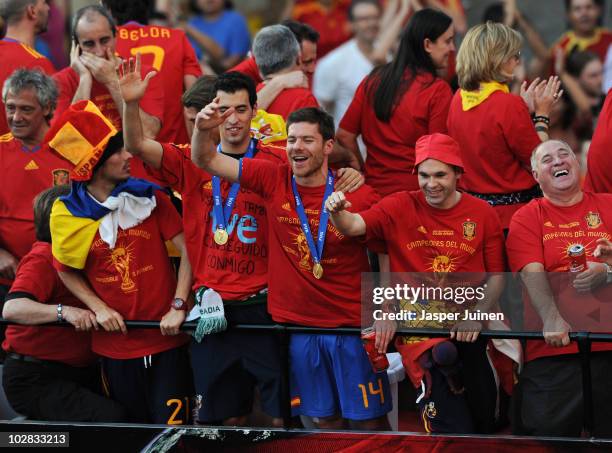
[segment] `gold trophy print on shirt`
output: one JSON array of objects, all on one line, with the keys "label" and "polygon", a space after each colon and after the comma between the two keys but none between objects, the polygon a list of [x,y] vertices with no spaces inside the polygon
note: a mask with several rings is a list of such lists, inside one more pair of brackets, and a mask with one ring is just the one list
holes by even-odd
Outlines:
[{"label": "gold trophy print on shirt", "polygon": [[137,286],[130,276],[130,263],[133,257],[130,245],[125,247],[118,245],[111,251],[110,262],[114,265],[115,269],[119,274],[121,278],[121,290],[126,293],[133,292]]}]

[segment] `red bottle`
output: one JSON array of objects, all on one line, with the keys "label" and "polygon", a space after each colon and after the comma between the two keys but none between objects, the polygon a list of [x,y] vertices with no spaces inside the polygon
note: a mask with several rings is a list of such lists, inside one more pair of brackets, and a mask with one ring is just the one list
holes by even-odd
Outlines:
[{"label": "red bottle", "polygon": [[384,371],[388,369],[389,363],[385,353],[380,353],[376,350],[375,345],[376,333],[373,327],[372,327],[362,330],[361,339],[373,369],[376,373]]}]

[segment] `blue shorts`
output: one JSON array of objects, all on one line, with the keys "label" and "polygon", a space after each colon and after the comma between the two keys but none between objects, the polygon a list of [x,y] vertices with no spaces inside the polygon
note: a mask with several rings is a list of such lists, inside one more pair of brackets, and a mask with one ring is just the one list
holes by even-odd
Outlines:
[{"label": "blue shorts", "polygon": [[374,373],[372,367],[359,337],[351,335],[331,335],[293,334],[290,341],[289,354],[291,369],[291,397],[293,415],[303,415],[313,417],[329,417],[340,413],[343,418],[351,420],[368,420],[382,417],[392,409],[392,402],[387,372]]}]

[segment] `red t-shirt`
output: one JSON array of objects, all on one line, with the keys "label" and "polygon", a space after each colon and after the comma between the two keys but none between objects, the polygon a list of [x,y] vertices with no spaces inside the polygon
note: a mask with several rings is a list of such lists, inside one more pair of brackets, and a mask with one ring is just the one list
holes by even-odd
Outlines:
[{"label": "red t-shirt", "polygon": [[141,54],[143,63],[158,72],[157,77],[161,78],[165,89],[164,98],[162,127],[156,138],[161,142],[187,143],[191,140],[187,135],[183,114],[181,99],[184,89],[184,75],[191,75],[198,77],[203,74],[196,57],[194,50],[183,31],[160,26],[144,25],[134,22],[129,22],[117,28],[116,52],[125,59]]},{"label": "red t-shirt", "polygon": [[592,38],[588,39],[581,39],[577,38],[574,32],[570,30],[564,33],[553,46],[551,53],[551,57],[550,74],[554,73],[556,58],[555,50],[559,48],[563,49],[566,55],[575,49],[579,51],[589,51],[598,55],[601,62],[605,62],[609,46],[612,45],[612,31],[604,28],[598,28]]},{"label": "red t-shirt", "polygon": [[[33,69],[39,69],[43,72],[49,75],[54,73],[55,69],[50,61],[45,57],[37,52],[29,46],[25,44],[9,38],[0,40],[0,54],[4,62],[0,67],[0,86],[3,86],[6,79],[18,68]],[[9,132],[9,128],[7,123],[5,107],[1,98],[0,101],[0,136]]]},{"label": "red t-shirt", "polygon": [[[489,205],[483,201],[464,193],[457,205],[450,209],[437,209],[427,203],[421,191],[395,193],[388,196],[367,211],[360,213],[366,224],[366,240],[386,240],[391,272],[447,273],[452,272],[465,285],[466,278],[475,285],[480,285],[486,276],[480,272],[503,272],[505,267],[503,233],[498,219]],[[433,338],[423,341],[419,338],[409,337],[398,337],[396,344],[408,375],[415,386],[419,386],[423,375],[423,370],[418,360],[421,354],[442,340]],[[468,302],[465,306],[436,302],[440,305],[436,308],[430,306],[427,311],[454,312],[460,308],[470,308],[474,305]],[[423,282],[421,276],[413,276],[407,278],[414,287]],[[438,322],[431,326],[418,324],[413,326],[441,328]]]},{"label": "red t-shirt", "polygon": [[[508,255],[512,271],[517,272],[530,263],[543,263],[546,272],[559,273],[551,275],[549,279],[559,311],[574,331],[609,331],[605,323],[611,317],[605,303],[612,300],[612,286],[608,285],[601,287],[592,293],[586,295],[577,293],[570,284],[568,271],[570,262],[567,252],[572,245],[580,244],[585,247],[588,261],[598,261],[592,254],[596,246],[595,241],[601,237],[612,239],[612,194],[593,194],[585,191],[583,200],[575,205],[566,207],[555,206],[545,198],[533,200],[515,213],[512,219],[507,244]],[[561,348],[549,347],[542,341],[527,341],[526,360],[532,360],[540,357],[578,352],[576,342]],[[525,330],[542,332],[542,322],[527,299],[525,305]],[[591,347],[595,351],[612,349],[612,344],[594,342]],[[590,317],[596,311],[604,322],[600,323]]]},{"label": "red t-shirt", "polygon": [[[140,224],[127,230],[119,229],[115,248],[111,250],[101,239],[98,231],[91,246],[83,272],[96,294],[111,308],[119,312],[125,320],[160,320],[169,311],[171,302],[174,297],[176,282],[175,272],[169,260],[165,242],[182,232],[181,219],[165,193],[157,191],[155,195],[157,202],[157,206],[148,218]],[[182,345],[188,341],[188,337],[182,333],[176,336],[162,336],[159,329],[128,329],[127,335],[99,330],[92,333],[92,348],[97,354],[107,357],[119,359],[137,358],[158,353]],[[74,271],[55,260],[53,265],[59,270]]]},{"label": "red t-shirt", "polygon": [[[299,87],[297,88],[288,88],[281,91],[277,97],[271,103],[266,110],[267,113],[281,115],[286,122],[289,115],[293,112],[302,108],[311,107],[319,107],[317,100],[309,89]],[[260,91],[264,86],[263,82],[257,86],[257,91]]]},{"label": "red t-shirt", "polygon": [[[79,83],[79,76],[72,68],[68,67],[53,75],[58,86],[59,92],[57,107],[54,116],[54,122],[71,104]],[[164,109],[164,89],[161,77],[152,77],[144,96],[140,102],[140,108],[146,113],[163,121]],[[118,130],[122,130],[122,122],[120,114],[107,88],[94,79],[92,85],[90,99],[113,124]],[[138,158],[133,158],[131,162],[131,175],[134,177],[148,179],[142,161]],[[143,65],[141,72],[144,76],[152,69]]]},{"label": "red t-shirt", "polygon": [[[68,184],[71,165],[66,161],[51,152],[46,145],[30,150],[23,146],[22,142],[16,139],[10,133],[0,137],[0,170],[3,176],[0,180],[0,248],[5,249],[18,259],[26,255],[35,241],[35,236],[33,218],[33,198],[42,191],[55,185]],[[10,284],[10,281],[0,278],[0,284]]]},{"label": "red t-shirt", "polygon": [[365,165],[366,182],[384,196],[396,192],[407,190],[415,190],[419,189],[417,175],[413,173],[415,158],[415,143],[421,136],[438,132],[446,133],[446,124],[448,111],[452,95],[449,85],[441,79],[435,78],[429,74],[422,74],[417,76],[401,99],[388,123],[378,120],[375,114],[372,101],[366,94],[365,86],[367,78],[359,85],[352,102],[340,123],[339,127],[355,135],[361,135],[366,146],[367,154]]},{"label": "red t-shirt", "polygon": [[248,76],[254,81],[256,85],[260,84],[263,80],[260,74],[254,57],[251,55],[245,59],[237,65],[230,69],[228,72],[236,71]]},{"label": "red t-shirt", "polygon": [[309,25],[316,30],[320,34],[320,38],[317,44],[318,57],[321,58],[328,53],[346,41],[351,38],[352,33],[347,13],[350,5],[350,0],[337,0],[333,1],[331,7],[327,8],[317,1],[311,0],[297,0],[292,13],[292,19]]},{"label": "red t-shirt", "polygon": [[600,114],[587,156],[587,172],[584,187],[585,190],[599,193],[612,193],[612,160],[610,154],[610,150],[612,150],[612,90],[610,90],[607,95],[603,108]]},{"label": "red t-shirt", "polygon": [[[185,152],[165,143],[161,169],[156,171],[148,168],[152,174],[181,194],[184,213],[183,220],[186,244],[194,278],[194,289],[203,286],[214,288],[224,300],[243,300],[267,287],[268,253],[268,224],[264,200],[257,194],[243,187],[238,194],[228,227],[229,241],[223,246],[214,243],[213,234],[216,228],[213,219],[212,177],[194,165],[189,158],[190,152]],[[258,144],[255,160],[269,161],[276,166],[286,162],[286,152],[280,148]],[[221,186],[223,200],[226,200],[231,185],[222,179]]]},{"label": "red t-shirt", "polygon": [[[541,142],[532,123],[528,109],[523,99],[518,96],[500,91],[495,92],[481,104],[467,111],[463,111],[461,98],[459,90],[453,98],[448,115],[448,132],[458,143],[461,149],[465,173],[459,181],[460,187],[468,191],[483,194],[500,194],[511,193],[529,189],[537,185],[530,172],[530,158],[533,150]],[[516,204],[494,207],[504,228],[508,227],[512,214],[524,204]]]},{"label": "red t-shirt", "polygon": [[360,213],[367,226],[366,240],[379,239],[386,240],[391,272],[503,272],[505,267],[503,233],[500,224],[491,207],[484,201],[463,193],[460,202],[451,209],[437,209],[427,203],[421,190],[411,192],[399,192],[386,197],[367,211]]},{"label": "red t-shirt", "polygon": [[[4,350],[35,357],[40,359],[56,361],[75,366],[86,366],[94,361],[95,357],[91,350],[91,334],[87,332],[78,332],[72,327],[48,327],[11,325],[6,328],[6,337],[2,345]],[[54,268],[50,243],[35,242],[30,252],[20,262],[15,280],[11,288],[10,293],[26,293],[31,298],[41,303],[52,305],[60,304],[82,308],[87,308],[71,294],[63,284]]]},{"label": "red t-shirt", "polygon": [[[360,290],[361,284],[361,273],[370,271],[365,245],[357,239],[344,236],[329,221],[321,263],[324,269],[323,277],[319,280],[313,276],[313,261],[296,211],[291,181],[293,172],[287,164],[277,165],[255,159],[243,160],[241,180],[242,186],[261,194],[266,204],[270,229],[268,245],[269,254],[268,271],[269,294],[268,301],[268,310],[275,321],[317,327],[360,326],[361,318]],[[315,238],[317,234],[321,206],[323,201],[325,187],[297,187]],[[355,192],[345,194],[353,206],[351,210],[360,211],[368,208],[380,198],[373,189],[364,185]]]}]

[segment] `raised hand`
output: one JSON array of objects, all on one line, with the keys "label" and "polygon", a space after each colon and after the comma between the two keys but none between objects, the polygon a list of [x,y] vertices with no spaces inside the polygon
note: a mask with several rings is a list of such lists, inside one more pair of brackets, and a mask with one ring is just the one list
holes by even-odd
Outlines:
[{"label": "raised hand", "polygon": [[552,76],[547,80],[545,85],[539,84],[536,88],[534,98],[534,104],[536,115],[542,115],[549,116],[552,107],[561,97],[564,90],[560,90],[561,82],[558,76]]},{"label": "raised hand", "polygon": [[235,110],[233,106],[221,113],[219,103],[220,98],[217,96],[211,103],[207,105],[196,115],[195,122],[195,129],[204,132],[212,130],[221,125],[227,118],[233,114]]},{"label": "raised hand", "polygon": [[141,57],[140,53],[137,53],[135,58],[130,58],[127,60],[122,62],[117,72],[119,79],[119,87],[122,98],[127,103],[140,101],[144,95],[150,79],[156,75],[156,71],[152,71],[148,72],[143,80],[141,76]]},{"label": "raised hand", "polygon": [[541,84],[543,87],[546,82],[545,80],[542,80],[538,77],[528,85],[527,86],[527,81],[523,81],[520,88],[520,95],[527,105],[530,113],[534,113],[535,109],[534,100],[536,88]]}]

